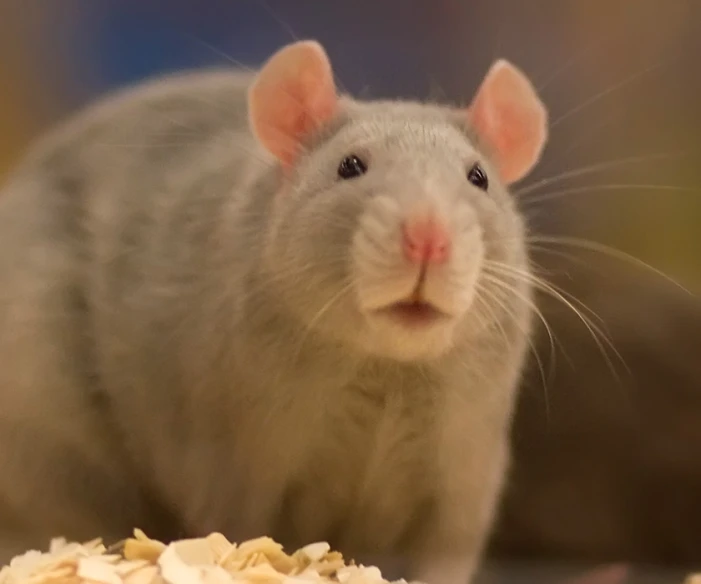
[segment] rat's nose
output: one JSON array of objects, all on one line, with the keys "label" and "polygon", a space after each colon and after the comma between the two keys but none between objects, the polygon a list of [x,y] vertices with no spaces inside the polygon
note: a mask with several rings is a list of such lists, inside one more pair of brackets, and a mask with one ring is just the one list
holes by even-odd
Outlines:
[{"label": "rat's nose", "polygon": [[405,220],[402,226],[402,246],[405,257],[413,263],[428,264],[439,264],[448,261],[451,249],[451,240],[447,226],[433,215],[425,215],[421,214]]}]

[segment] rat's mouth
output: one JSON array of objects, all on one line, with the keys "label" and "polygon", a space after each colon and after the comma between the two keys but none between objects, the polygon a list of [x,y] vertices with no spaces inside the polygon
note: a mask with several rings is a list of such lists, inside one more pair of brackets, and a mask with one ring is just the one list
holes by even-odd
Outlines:
[{"label": "rat's mouth", "polygon": [[449,318],[449,315],[439,309],[429,302],[418,299],[409,299],[400,301],[387,306],[377,311],[377,313],[388,317],[402,325],[414,328],[420,328],[436,324]]}]

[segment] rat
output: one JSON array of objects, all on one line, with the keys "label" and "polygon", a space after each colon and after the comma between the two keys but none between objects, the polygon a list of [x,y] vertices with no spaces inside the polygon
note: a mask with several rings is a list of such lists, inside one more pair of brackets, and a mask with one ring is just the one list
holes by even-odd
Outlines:
[{"label": "rat", "polygon": [[33,146],[5,184],[0,199],[0,545],[3,559],[55,537],[121,539],[136,526],[163,540],[218,531],[235,541],[268,534],[290,548],[323,539],[353,558],[401,558],[404,578],[437,584],[463,584],[475,573],[492,525],[509,465],[509,431],[533,313],[524,220],[508,190],[537,164],[547,139],[547,111],[528,78],[506,59],[493,62],[469,104],[461,107],[414,101],[358,101],[338,90],[329,56],[318,41],[303,40],[281,47],[255,72],[213,70],[176,73],[117,91],[59,126]]}]

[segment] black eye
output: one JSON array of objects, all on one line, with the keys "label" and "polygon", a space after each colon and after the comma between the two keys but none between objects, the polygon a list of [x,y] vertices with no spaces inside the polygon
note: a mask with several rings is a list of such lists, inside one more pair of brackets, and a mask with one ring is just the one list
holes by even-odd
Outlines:
[{"label": "black eye", "polygon": [[480,189],[485,191],[488,189],[489,183],[487,175],[483,168],[477,163],[468,171],[467,177],[470,183]]},{"label": "black eye", "polygon": [[342,160],[338,168],[338,176],[345,180],[351,179],[363,175],[367,170],[367,166],[357,155],[349,155]]}]

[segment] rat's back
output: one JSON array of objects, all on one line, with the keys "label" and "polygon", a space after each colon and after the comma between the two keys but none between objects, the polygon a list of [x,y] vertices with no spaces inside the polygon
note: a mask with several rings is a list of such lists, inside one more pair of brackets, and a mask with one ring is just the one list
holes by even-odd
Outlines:
[{"label": "rat's back", "polygon": [[242,162],[253,147],[246,116],[246,92],[251,76],[239,72],[214,71],[172,75],[114,93],[61,124],[35,143],[0,189],[0,266],[3,275],[22,258],[28,259],[36,249],[46,245],[45,254],[57,254],[93,245],[102,245],[111,232],[124,226],[124,215],[138,210],[156,213],[165,201],[177,199],[178,178],[187,176],[211,156],[217,145],[227,140],[238,149]]},{"label": "rat's back", "polygon": [[[233,173],[243,169],[255,146],[246,124],[246,90],[250,76],[233,72],[218,71],[175,76],[126,90],[91,107],[38,141],[0,190],[0,502],[0,562],[29,547],[44,546],[50,537],[61,533],[73,538],[90,538],[110,525],[116,533],[103,533],[108,538],[126,533],[138,523],[157,533],[168,528],[167,514],[156,509],[146,488],[139,487],[115,430],[110,424],[109,405],[97,390],[100,385],[101,344],[113,343],[113,353],[122,339],[106,330],[123,319],[125,326],[133,326],[148,294],[143,276],[154,257],[164,257],[154,249],[168,244],[163,235],[172,221],[198,223],[187,194],[204,167],[225,164],[216,153],[225,152]],[[209,209],[224,203],[214,195],[201,205]],[[195,225],[181,237],[197,237],[201,226]],[[187,258],[173,257],[172,271]],[[232,144],[230,149],[218,147],[224,140]],[[41,526],[51,526],[52,532],[44,532]]]}]

